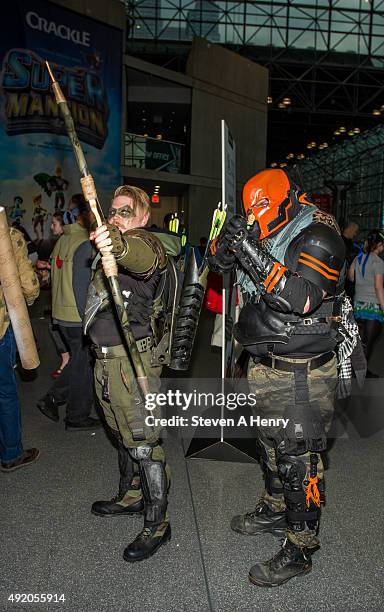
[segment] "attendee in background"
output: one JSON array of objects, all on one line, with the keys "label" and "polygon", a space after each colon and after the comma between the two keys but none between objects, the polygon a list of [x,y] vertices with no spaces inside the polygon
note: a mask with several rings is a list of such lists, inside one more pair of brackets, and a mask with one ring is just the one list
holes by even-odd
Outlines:
[{"label": "attendee in background", "polygon": [[[359,227],[357,223],[351,221],[345,228],[342,233],[342,238],[343,238],[346,250],[346,258],[347,270],[353,262],[358,250],[354,241],[354,239],[357,235],[359,231]],[[346,277],[345,286],[345,291],[348,296],[353,299],[355,287],[354,286],[354,282],[347,278]]]},{"label": "attendee in background", "polygon": [[[54,342],[57,351],[61,358],[61,362],[59,366],[51,375],[55,379],[59,377],[69,361],[70,356],[65,342],[60,333],[58,326],[52,323],[50,325],[50,332]],[[50,288],[51,284],[50,272],[51,268],[50,257],[48,261],[42,260],[38,260],[36,264],[36,269],[39,279],[41,288]],[[52,215],[51,230],[52,235],[57,239],[63,234],[63,214],[61,211],[57,211]]]},{"label": "attendee in background", "polygon": [[205,237],[200,237],[199,244],[197,247],[197,249],[201,257],[202,260],[204,257],[207,245],[208,239]]},{"label": "attendee in background", "polygon": [[[29,465],[39,457],[40,452],[37,448],[23,449],[21,431],[21,415],[15,375],[16,353],[16,343],[1,287],[0,288],[0,449],[1,471],[8,472]],[[10,231],[11,240],[23,294],[28,305],[32,305],[39,294],[39,284],[28,255],[26,243],[21,233],[13,227]]]},{"label": "attendee in background", "polygon": [[[40,254],[43,258],[38,259],[35,266],[41,289],[50,289],[50,273],[51,267],[50,260],[54,243],[49,239],[48,244],[40,245],[39,250]],[[52,216],[52,220],[50,228],[52,234],[56,240],[63,234],[63,212],[55,212]]]},{"label": "attendee in background", "polygon": [[73,194],[68,205],[68,211],[72,213],[72,214],[76,216],[79,214],[79,210],[83,207],[84,198],[83,194],[79,193],[75,194]]},{"label": "attendee in background", "polygon": [[92,247],[88,237],[88,221],[89,217],[85,200],[79,201],[77,217],[73,212],[63,212],[63,234],[57,242],[52,254],[51,272],[52,288],[52,311],[53,323],[56,324],[70,354],[70,361],[47,394],[36,405],[44,415],[56,422],[59,420],[58,407],[60,403],[67,403],[66,430],[88,430],[100,425],[100,421],[90,416],[93,403],[93,393],[92,374],[89,351],[82,327],[82,320],[84,313],[87,293],[91,278],[91,269]]},{"label": "attendee in background", "polygon": [[[50,326],[50,331],[55,344],[56,349],[61,358],[60,366],[50,375],[56,379],[62,374],[62,372],[69,362],[70,356],[68,349],[57,325],[52,323]],[[58,238],[63,234],[63,214],[61,211],[57,211],[52,215],[51,231],[54,236]]]},{"label": "attendee in background", "polygon": [[351,264],[356,254],[356,247],[354,241],[359,231],[359,225],[354,222],[350,222],[345,228],[342,233],[342,238],[343,238],[346,250],[346,260],[348,265]]},{"label": "attendee in background", "polygon": [[[381,331],[384,320],[384,288],[383,284],[384,274],[384,262],[380,256],[384,249],[384,230],[375,230],[369,234],[367,242],[366,251],[359,254],[353,261],[349,269],[348,276],[350,281],[355,283],[354,310],[354,314],[359,326],[366,357],[368,363],[375,343]],[[376,377],[368,369],[367,376]]]}]

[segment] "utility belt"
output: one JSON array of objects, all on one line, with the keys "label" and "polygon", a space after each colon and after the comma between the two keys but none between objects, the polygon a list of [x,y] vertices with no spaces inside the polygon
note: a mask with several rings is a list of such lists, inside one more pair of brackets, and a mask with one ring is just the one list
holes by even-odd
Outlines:
[{"label": "utility belt", "polygon": [[325,317],[308,317],[304,318],[299,321],[295,321],[294,324],[296,326],[306,326],[318,323],[340,322],[341,320],[341,316],[329,316]]},{"label": "utility belt", "polygon": [[[106,347],[102,346],[101,347],[94,345],[91,347],[93,353],[97,359],[109,359],[125,357],[127,356],[127,350],[124,344],[119,345]],[[147,351],[152,348],[154,344],[154,340],[152,336],[148,336],[135,342],[139,353],[143,353]]]},{"label": "utility belt", "polygon": [[272,354],[268,356],[263,357],[259,360],[256,361],[270,368],[284,371],[293,372],[296,370],[312,370],[320,367],[326,364],[333,358],[335,354],[333,351],[329,351],[313,358],[305,359],[296,358],[278,357]]}]

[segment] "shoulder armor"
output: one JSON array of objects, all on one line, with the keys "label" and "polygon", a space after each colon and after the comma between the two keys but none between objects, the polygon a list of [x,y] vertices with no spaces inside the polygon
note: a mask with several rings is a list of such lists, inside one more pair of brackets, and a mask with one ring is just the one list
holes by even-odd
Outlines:
[{"label": "shoulder armor", "polygon": [[[331,225],[320,222],[314,222],[302,231],[298,255],[297,274],[310,281],[325,291],[333,296],[340,279],[340,274],[344,266],[345,260],[345,247],[344,242],[341,237]],[[327,215],[332,219],[332,215]]]},{"label": "shoulder armor", "polygon": [[167,257],[166,252],[160,240],[152,233],[142,228],[138,228],[136,229],[128,230],[124,235],[125,238],[133,237],[141,239],[144,243],[151,247],[157,257],[156,267],[165,268],[167,261]]},{"label": "shoulder armor", "polygon": [[337,222],[335,218],[329,213],[324,212],[319,209],[318,209],[314,212],[313,217],[313,223],[321,223],[328,226],[332,228],[340,235],[341,235],[341,231]]}]

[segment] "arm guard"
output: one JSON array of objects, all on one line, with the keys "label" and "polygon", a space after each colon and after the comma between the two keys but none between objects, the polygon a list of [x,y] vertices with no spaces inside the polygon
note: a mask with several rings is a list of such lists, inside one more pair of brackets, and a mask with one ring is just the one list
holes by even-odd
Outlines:
[{"label": "arm guard", "polygon": [[146,279],[150,277],[159,266],[162,270],[166,265],[167,257],[163,246],[156,236],[145,230],[140,228],[127,231],[121,238],[121,243],[123,250],[117,255],[113,249],[117,262],[119,266],[124,268],[138,277]]},{"label": "arm guard", "polygon": [[292,308],[288,301],[281,295],[287,281],[292,275],[288,268],[276,260],[262,248],[260,242],[256,237],[249,233],[246,227],[246,222],[242,218],[234,217],[228,226],[226,239],[230,249],[235,255],[241,265],[246,271],[256,286],[271,306],[271,307],[283,312],[290,312]]},{"label": "arm guard", "polygon": [[274,259],[248,231],[243,220],[235,219],[229,225],[231,249],[271,307],[286,312],[292,310],[302,314],[309,298],[309,311],[318,306],[322,301],[325,294],[333,296],[340,281],[340,274],[344,265],[344,246],[340,237],[332,228],[320,223],[313,224],[304,230],[300,236],[288,248],[286,256],[291,263],[292,269],[288,268]]}]

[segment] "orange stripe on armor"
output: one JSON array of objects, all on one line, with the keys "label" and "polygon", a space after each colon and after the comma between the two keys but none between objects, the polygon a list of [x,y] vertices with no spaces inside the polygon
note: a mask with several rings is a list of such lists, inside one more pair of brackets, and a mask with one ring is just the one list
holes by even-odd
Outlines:
[{"label": "orange stripe on armor", "polygon": [[338,274],[337,276],[333,275],[331,275],[327,273],[319,267],[304,259],[299,259],[298,262],[304,264],[309,267],[313,268],[314,270],[318,272],[329,280],[338,281]]},{"label": "orange stripe on armor", "polygon": [[264,282],[265,287],[268,288],[269,283],[271,282],[275,274],[278,270],[280,266],[279,262],[274,262],[273,266],[270,272]]},{"label": "orange stripe on armor", "polygon": [[281,266],[274,277],[267,289],[267,293],[270,293],[283,275],[287,268],[283,266]]},{"label": "orange stripe on armor", "polygon": [[303,257],[308,259],[310,260],[322,268],[323,268],[329,272],[330,273],[339,276],[340,273],[335,269],[333,269],[324,264],[323,262],[316,258],[304,252],[301,252],[299,256],[299,257]]}]

